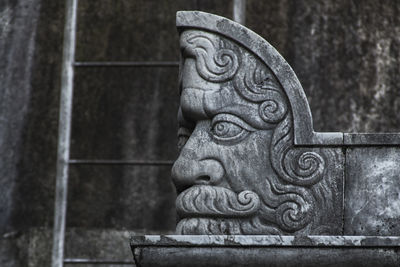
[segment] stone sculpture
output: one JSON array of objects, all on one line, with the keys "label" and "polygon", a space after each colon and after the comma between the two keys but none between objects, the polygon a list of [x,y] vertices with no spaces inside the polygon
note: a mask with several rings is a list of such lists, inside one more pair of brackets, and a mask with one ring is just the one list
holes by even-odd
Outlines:
[{"label": "stone sculpture", "polygon": [[332,147],[317,147],[320,142],[334,143],[339,139],[336,133],[325,134],[313,132],[311,114],[302,87],[291,68],[275,49],[259,36],[242,26],[217,16],[199,12],[179,12],[177,18],[177,24],[180,35],[181,59],[179,83],[181,96],[178,116],[179,126],[178,134],[180,154],[172,169],[172,177],[178,192],[176,203],[179,220],[177,227],[177,234],[270,234],[274,235],[297,234],[340,234],[342,229],[343,169],[343,154],[341,149]]},{"label": "stone sculpture", "polygon": [[182,54],[179,83],[181,95],[178,117],[180,155],[173,166],[172,175],[178,194],[176,203],[179,219],[176,235],[148,235],[131,237],[131,247],[137,266],[358,266],[400,266],[400,196],[400,133],[320,133],[313,130],[311,114],[303,89],[292,69],[273,47],[252,31],[225,18],[201,12],[185,11],[176,14]]}]

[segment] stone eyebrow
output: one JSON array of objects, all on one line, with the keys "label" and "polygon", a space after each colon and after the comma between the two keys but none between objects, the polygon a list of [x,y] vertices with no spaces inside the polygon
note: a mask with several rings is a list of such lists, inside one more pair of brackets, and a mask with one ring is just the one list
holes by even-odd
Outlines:
[{"label": "stone eyebrow", "polygon": [[214,111],[206,110],[207,115],[211,118],[212,118],[217,115],[223,113],[230,114],[238,117],[247,123],[251,126],[259,130],[262,130],[269,129],[273,128],[275,124],[271,124],[267,123],[264,121],[262,119],[258,114],[258,108],[254,107],[250,105],[236,104],[231,104],[233,105],[226,106]]}]

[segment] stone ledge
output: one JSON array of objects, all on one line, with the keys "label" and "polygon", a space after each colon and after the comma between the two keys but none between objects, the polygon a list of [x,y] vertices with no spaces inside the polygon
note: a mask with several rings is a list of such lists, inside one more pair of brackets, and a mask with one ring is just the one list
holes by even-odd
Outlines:
[{"label": "stone ledge", "polygon": [[400,143],[400,134],[398,133],[344,133],[344,137],[343,144],[346,146],[390,146],[399,145]]},{"label": "stone ledge", "polygon": [[132,236],[131,241],[131,246],[137,266],[268,266],[383,266],[400,266],[400,236],[394,236],[224,236],[218,235],[214,236],[202,235],[194,236],[180,235],[147,235],[143,236]]},{"label": "stone ledge", "polygon": [[209,246],[213,247],[224,246],[258,246],[262,247],[275,246],[286,246],[307,247],[311,246],[320,247],[332,246],[345,247],[400,247],[400,236],[288,236],[266,235],[145,235],[141,236],[131,236],[131,247],[150,246]]}]

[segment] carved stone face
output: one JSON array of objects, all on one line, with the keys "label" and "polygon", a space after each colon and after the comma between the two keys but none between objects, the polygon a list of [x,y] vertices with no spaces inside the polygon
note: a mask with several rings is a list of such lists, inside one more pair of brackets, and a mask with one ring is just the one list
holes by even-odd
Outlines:
[{"label": "carved stone face", "polygon": [[178,131],[180,154],[172,169],[172,177],[177,189],[178,195],[176,203],[179,220],[176,231],[180,234],[282,234],[298,232],[311,232],[317,214],[318,190],[329,187],[325,182],[320,182],[324,173],[325,159],[318,153],[293,149],[292,120],[288,101],[279,82],[268,67],[249,51],[234,42],[216,34],[197,30],[185,30],[181,35],[180,40],[182,59],[180,77],[181,97],[178,118],[180,127]]}]

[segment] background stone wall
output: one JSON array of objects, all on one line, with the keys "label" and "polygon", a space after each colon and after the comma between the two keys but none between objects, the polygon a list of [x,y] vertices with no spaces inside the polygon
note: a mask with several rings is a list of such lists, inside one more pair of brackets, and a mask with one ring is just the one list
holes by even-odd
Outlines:
[{"label": "background stone wall", "polygon": [[[316,131],[368,132],[391,132],[400,130],[399,66],[400,62],[400,1],[355,0],[325,1],[269,1],[247,0],[246,26],[258,33],[276,47],[293,67],[303,85],[310,103]],[[0,173],[0,266],[25,266],[35,243],[28,240],[50,240],[47,234],[32,239],[33,228],[51,229],[53,216],[59,95],[64,17],[64,1],[40,0],[2,0],[0,4]],[[174,160],[176,156],[176,115],[178,103],[177,68],[80,68],[76,71],[71,157],[83,159],[117,159]],[[168,232],[174,229],[175,220],[174,209],[175,192],[170,180],[168,166],[73,166],[71,170],[68,213],[68,227],[83,229],[99,229],[99,238],[105,230],[120,231]],[[105,0],[99,1],[81,0],[79,6],[76,60],[81,61],[177,61],[179,57],[178,36],[175,29],[175,14],[177,10],[201,10],[232,18],[232,0],[188,0],[169,1],[129,0]]]}]

